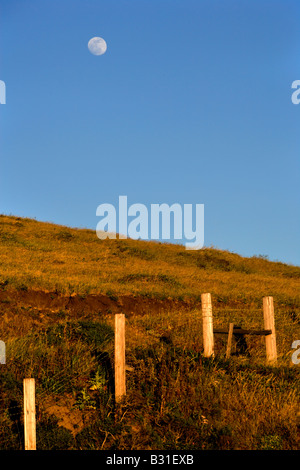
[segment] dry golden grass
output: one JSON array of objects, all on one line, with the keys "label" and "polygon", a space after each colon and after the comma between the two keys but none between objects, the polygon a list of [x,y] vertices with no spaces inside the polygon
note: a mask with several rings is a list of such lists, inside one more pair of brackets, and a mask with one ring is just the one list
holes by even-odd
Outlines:
[{"label": "dry golden grass", "polygon": [[[99,240],[95,231],[84,229],[75,229],[30,219],[1,215],[0,220],[0,288],[9,291],[38,290],[61,293],[66,296],[74,294],[85,296],[89,294],[104,294],[116,300],[120,295],[150,299],[179,299],[196,301],[195,311],[181,312],[175,304],[163,310],[163,319],[153,313],[149,304],[149,315],[144,317],[148,323],[162,321],[162,329],[174,328],[174,322],[183,323],[199,316],[200,294],[209,291],[212,295],[214,322],[216,327],[227,327],[230,321],[250,329],[263,327],[262,308],[262,298],[267,295],[274,296],[276,328],[279,332],[278,339],[279,350],[283,356],[290,354],[290,346],[299,331],[300,279],[300,268],[277,262],[271,262],[261,257],[244,258],[234,253],[208,248],[197,251],[186,251],[183,246],[168,244],[130,240]],[[15,316],[18,320],[17,331],[11,321],[14,315],[12,311],[3,315],[2,331],[20,332],[24,317],[18,311]],[[36,325],[49,321],[49,316],[37,309],[37,316],[24,319],[24,325]],[[9,297],[2,301],[9,302]]]},{"label": "dry golden grass", "polygon": [[299,306],[300,268],[277,262],[271,262],[259,257],[245,258],[230,252],[207,248],[194,252],[188,251],[182,246],[162,243],[128,240],[98,240],[95,231],[84,229],[75,229],[18,217],[0,216],[0,283],[8,282],[9,287],[24,287],[49,291],[55,290],[67,294],[90,294],[112,292],[116,294],[140,295],[170,297],[185,297],[198,296],[204,292],[211,292],[215,299],[225,304],[231,302],[243,303],[260,305],[261,298],[266,295],[275,296],[277,304]]},{"label": "dry golden grass", "polygon": [[[300,369],[291,363],[291,343],[300,338],[299,289],[300,268],[266,260],[261,257],[245,258],[230,252],[208,248],[191,253],[177,245],[129,240],[99,240],[93,230],[70,228],[16,217],[0,216],[0,338],[5,340],[10,367],[1,370],[0,391],[0,449],[22,448],[16,429],[17,413],[13,414],[21,402],[20,391],[23,377],[30,375],[36,377],[38,414],[38,449],[177,449],[299,449]],[[202,328],[200,296],[204,291],[212,294],[214,327],[227,327],[230,321],[247,328],[263,329],[262,299],[265,295],[274,297],[278,358],[277,367],[266,366],[264,337],[247,337],[249,356],[237,356],[234,344],[233,354],[229,361],[225,360],[226,336],[215,335],[215,359],[202,357]],[[108,376],[112,376],[113,342],[93,344],[94,334],[103,335],[110,326],[113,338],[114,314],[110,307],[114,304],[121,309],[125,296],[130,298],[126,306],[126,362],[135,369],[127,375],[127,395],[120,411],[121,420],[116,419]],[[102,294],[112,302],[93,311],[90,294]],[[69,408],[61,417],[56,403],[69,403]],[[67,309],[60,302],[70,298],[79,302]],[[71,418],[72,434],[64,423],[66,412]],[[148,307],[141,313],[135,306],[142,299]],[[163,309],[155,309],[152,300],[162,303]],[[105,377],[103,361],[105,355],[108,363]],[[39,296],[40,291],[49,292],[48,297]],[[80,421],[77,429],[72,419]],[[53,409],[58,421],[53,421]]]}]

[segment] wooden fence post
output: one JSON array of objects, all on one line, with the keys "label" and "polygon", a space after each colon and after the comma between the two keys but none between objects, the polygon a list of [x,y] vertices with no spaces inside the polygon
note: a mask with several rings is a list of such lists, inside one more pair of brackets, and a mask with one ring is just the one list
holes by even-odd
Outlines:
[{"label": "wooden fence post", "polygon": [[126,382],[125,359],[125,314],[115,314],[115,401],[118,402],[126,395]]},{"label": "wooden fence post", "polygon": [[25,450],[36,450],[36,423],[35,400],[35,378],[28,378],[23,380],[24,406],[24,436]]},{"label": "wooden fence post", "polygon": [[270,330],[273,332],[270,334],[265,336],[266,344],[266,350],[267,362],[275,364],[277,361],[277,357],[276,336],[275,327],[274,312],[273,297],[263,297],[263,302],[264,326],[265,330]]},{"label": "wooden fence post", "polygon": [[214,343],[213,322],[211,296],[209,292],[201,295],[202,310],[203,326],[203,334],[204,356],[209,357],[214,356]]},{"label": "wooden fence post", "polygon": [[0,364],[5,364],[6,362],[6,346],[4,341],[0,340]]},{"label": "wooden fence post", "polygon": [[229,329],[227,345],[226,354],[226,359],[230,359],[229,358],[231,354],[231,350],[232,342],[233,333],[234,323],[230,323],[229,325]]}]

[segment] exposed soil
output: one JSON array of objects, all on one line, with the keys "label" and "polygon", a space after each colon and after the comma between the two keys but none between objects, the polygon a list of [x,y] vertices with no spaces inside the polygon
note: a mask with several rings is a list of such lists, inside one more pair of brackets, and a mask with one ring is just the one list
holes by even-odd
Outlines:
[{"label": "exposed soil", "polygon": [[48,292],[32,290],[20,291],[1,290],[0,293],[0,312],[11,310],[12,307],[37,309],[46,313],[64,311],[74,315],[76,317],[83,314],[91,314],[124,313],[128,316],[138,314],[142,315],[150,312],[157,313],[168,311],[173,308],[177,310],[188,310],[196,307],[200,303],[193,300],[186,301],[174,299],[161,299],[138,296],[123,295],[117,296],[110,296],[102,294],[83,295],[77,295],[65,296],[55,292]]},{"label": "exposed soil", "polygon": [[[46,409],[48,414],[55,416],[58,420],[58,425],[68,429],[74,436],[83,429],[85,425],[82,412],[74,407],[75,401],[74,397],[68,396],[64,396],[56,399],[52,398],[46,399],[43,404],[43,408]],[[85,415],[87,414],[85,411]]]}]

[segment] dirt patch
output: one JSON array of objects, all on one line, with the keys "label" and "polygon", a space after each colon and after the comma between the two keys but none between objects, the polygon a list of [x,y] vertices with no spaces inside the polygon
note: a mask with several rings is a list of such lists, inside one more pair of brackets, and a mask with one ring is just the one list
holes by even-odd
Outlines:
[{"label": "dirt patch", "polygon": [[7,310],[13,307],[23,307],[45,311],[54,312],[65,311],[75,315],[90,314],[124,313],[128,316],[133,315],[143,315],[149,313],[159,313],[173,309],[177,311],[195,308],[196,306],[200,307],[200,303],[193,300],[188,301],[173,299],[161,299],[138,296],[123,295],[119,296],[110,296],[102,294],[64,296],[55,292],[48,292],[31,290],[25,291],[12,291],[4,290],[0,292],[0,298],[1,310]]},{"label": "dirt patch", "polygon": [[58,420],[58,425],[63,427],[69,430],[74,436],[82,430],[86,424],[83,418],[83,413],[78,409],[74,407],[75,403],[75,399],[70,396],[65,396],[55,400],[51,398],[46,399],[43,404],[43,408],[46,413],[50,415],[55,416]]}]

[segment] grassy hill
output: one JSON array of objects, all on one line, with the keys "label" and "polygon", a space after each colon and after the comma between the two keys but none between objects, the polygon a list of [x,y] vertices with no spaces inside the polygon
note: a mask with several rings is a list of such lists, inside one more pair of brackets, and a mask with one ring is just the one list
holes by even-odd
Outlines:
[{"label": "grassy hill", "polygon": [[[277,262],[271,262],[261,256],[245,258],[231,252],[207,248],[197,251],[186,251],[183,246],[131,240],[99,240],[93,230],[71,228],[29,219],[2,215],[0,219],[0,339],[5,341],[7,349],[6,365],[0,365],[0,448],[22,449],[22,381],[24,377],[35,376],[37,385],[37,424],[38,448],[52,449],[296,449],[300,447],[299,426],[299,366],[291,364],[291,343],[300,338],[300,268]],[[206,359],[202,354],[201,295],[204,291],[212,294],[214,325],[227,328],[230,321],[250,329],[263,327],[262,298],[269,295],[274,298],[278,356],[277,367],[265,365],[264,337],[247,338],[247,354],[240,355],[236,344],[231,359],[225,361],[226,336],[215,336],[215,359]],[[120,409],[116,410],[113,401],[113,321],[115,312],[124,312],[126,316],[126,346],[127,362],[133,369],[128,372],[127,396]]]},{"label": "grassy hill", "polygon": [[183,246],[151,242],[128,240],[99,240],[94,230],[76,229],[15,217],[0,216],[0,253],[1,261],[0,282],[7,283],[9,287],[57,291],[64,294],[97,294],[109,291],[117,294],[142,295],[158,297],[185,298],[198,296],[202,292],[211,292],[216,298],[224,303],[237,302],[260,302],[262,295],[274,295],[281,304],[299,306],[299,290],[300,268],[291,266],[278,262],[270,262],[262,257],[243,258],[237,254],[208,248],[197,251],[186,251]]}]

